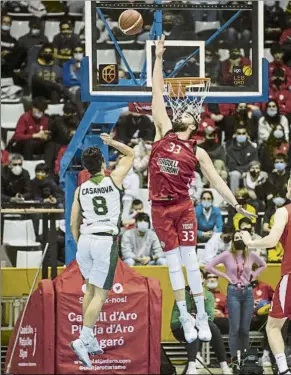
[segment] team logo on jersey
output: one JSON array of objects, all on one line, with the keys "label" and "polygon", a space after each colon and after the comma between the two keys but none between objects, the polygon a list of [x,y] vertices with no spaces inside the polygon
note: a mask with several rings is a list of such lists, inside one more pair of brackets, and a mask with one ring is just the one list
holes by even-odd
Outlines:
[{"label": "team logo on jersey", "polygon": [[179,173],[179,166],[178,168],[179,163],[177,160],[173,160],[169,159],[159,158],[157,162],[157,163],[160,167],[160,171],[169,174],[178,175]]}]

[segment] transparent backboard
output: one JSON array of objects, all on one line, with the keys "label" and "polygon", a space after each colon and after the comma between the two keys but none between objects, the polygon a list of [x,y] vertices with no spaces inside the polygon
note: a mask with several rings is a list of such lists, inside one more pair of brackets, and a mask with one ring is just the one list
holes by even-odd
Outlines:
[{"label": "transparent backboard", "polygon": [[[264,4],[263,0],[251,1],[166,1],[101,1],[86,1],[86,54],[88,58],[83,62],[82,83],[82,94],[84,99],[92,101],[151,101],[152,79],[152,72],[155,59],[155,48],[153,40],[163,32],[166,37],[166,50],[163,64],[165,77],[210,77],[211,87],[207,102],[253,102],[266,101],[268,94],[268,63],[263,59],[264,49],[264,26],[263,22]],[[136,9],[143,16],[144,26],[141,32],[133,36],[124,35],[118,28],[118,18],[123,11],[130,8]]]}]

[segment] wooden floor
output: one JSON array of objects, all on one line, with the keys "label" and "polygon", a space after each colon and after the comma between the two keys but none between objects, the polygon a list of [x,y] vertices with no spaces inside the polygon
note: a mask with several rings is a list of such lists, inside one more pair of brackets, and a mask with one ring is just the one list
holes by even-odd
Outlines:
[{"label": "wooden floor", "polygon": [[[217,374],[221,374],[221,369],[215,368],[209,368],[209,369],[213,375],[214,374],[217,375]],[[177,367],[176,365],[177,374],[182,374],[183,370],[184,370],[184,366],[182,366],[178,365]],[[264,368],[264,374],[273,374],[272,369],[268,367]],[[198,374],[208,374],[210,375],[210,371],[209,373],[206,369],[200,369],[202,370],[197,370]]]}]

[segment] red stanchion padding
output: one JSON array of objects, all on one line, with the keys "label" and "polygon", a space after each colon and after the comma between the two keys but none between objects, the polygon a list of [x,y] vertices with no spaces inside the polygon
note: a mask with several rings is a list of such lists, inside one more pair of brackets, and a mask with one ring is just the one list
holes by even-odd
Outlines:
[{"label": "red stanchion padding", "polygon": [[[158,285],[148,284],[148,280],[119,260],[117,266],[113,288],[109,294],[94,330],[105,354],[93,357],[93,368],[89,370],[84,368],[69,347],[69,343],[78,337],[82,326],[82,304],[85,286],[75,261],[71,262],[64,272],[55,281],[56,301],[56,327],[57,331],[56,350],[56,374],[63,374],[150,374],[151,344],[150,336],[151,328],[151,297],[149,291],[152,287],[159,289],[157,296],[161,292]],[[158,341],[160,339],[160,323],[156,333]],[[158,299],[153,298],[158,305]],[[158,312],[158,306],[154,307]]]},{"label": "red stanchion padding", "polygon": [[148,285],[148,289],[150,301],[150,348],[150,365],[149,374],[160,374],[161,358],[161,352],[160,354],[161,346],[161,336],[162,314],[162,292],[159,280],[151,278],[147,278]]},{"label": "red stanchion padding", "polygon": [[[15,351],[12,359],[10,371],[11,374],[55,374],[55,316],[54,293],[53,282],[50,280],[42,280],[39,284],[38,288],[31,296],[23,321]],[[9,346],[6,358],[5,371],[7,371],[7,367],[11,357],[12,351],[16,337],[16,334],[20,324],[21,314],[17,321],[10,339]]]},{"label": "red stanchion padding", "polygon": [[79,172],[78,176],[78,180],[77,183],[79,187],[82,183],[83,183],[90,179],[91,175],[89,171],[87,170],[83,170]]}]

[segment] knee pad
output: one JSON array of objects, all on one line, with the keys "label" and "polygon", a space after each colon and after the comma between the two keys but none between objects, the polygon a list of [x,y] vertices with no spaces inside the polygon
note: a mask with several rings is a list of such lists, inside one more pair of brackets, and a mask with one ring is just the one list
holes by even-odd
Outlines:
[{"label": "knee pad", "polygon": [[186,288],[185,287],[185,282],[183,273],[182,268],[181,257],[180,253],[179,248],[176,248],[176,249],[166,252],[167,265],[168,265],[170,281],[171,281],[172,287],[174,291],[178,290]]},{"label": "knee pad", "polygon": [[192,246],[187,246],[183,247],[184,246],[180,247],[182,261],[185,266],[187,270],[191,271],[195,271],[199,270],[200,273],[198,260],[196,252],[196,248]]}]

